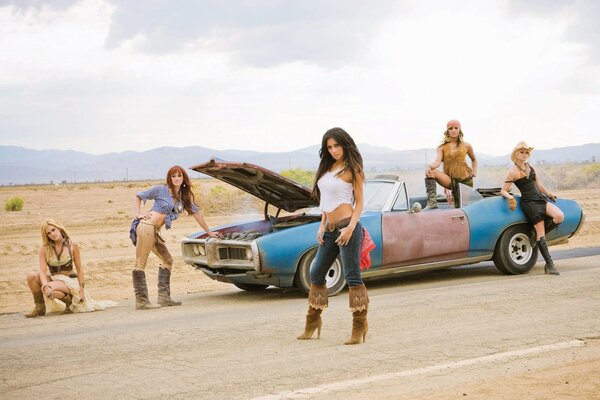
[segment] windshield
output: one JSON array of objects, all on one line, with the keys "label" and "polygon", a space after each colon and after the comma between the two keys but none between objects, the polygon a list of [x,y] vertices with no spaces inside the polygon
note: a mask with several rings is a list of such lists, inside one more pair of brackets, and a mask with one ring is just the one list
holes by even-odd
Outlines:
[{"label": "windshield", "polygon": [[387,181],[366,181],[365,187],[364,200],[364,211],[382,211],[385,204],[390,195],[395,183]]},{"label": "windshield", "polygon": [[460,183],[461,207],[465,207],[469,205],[479,201],[483,199],[483,196],[477,191],[471,187]]},{"label": "windshield", "polygon": [[[395,182],[383,181],[365,181],[364,204],[363,211],[382,211],[382,210],[394,187]],[[306,212],[308,214],[317,215],[321,213],[320,207],[315,207]]]}]

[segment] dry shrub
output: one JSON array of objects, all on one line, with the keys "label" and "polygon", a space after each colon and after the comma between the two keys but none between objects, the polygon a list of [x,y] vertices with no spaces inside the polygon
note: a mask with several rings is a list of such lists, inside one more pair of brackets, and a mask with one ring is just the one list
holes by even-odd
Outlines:
[{"label": "dry shrub", "polygon": [[218,185],[211,188],[202,187],[194,191],[196,202],[200,207],[205,215],[251,214],[255,214],[261,211],[264,205],[263,201],[241,190],[228,185]]},{"label": "dry shrub", "polygon": [[22,210],[24,205],[24,201],[22,198],[18,197],[12,197],[5,202],[5,210],[8,211],[20,211]]}]

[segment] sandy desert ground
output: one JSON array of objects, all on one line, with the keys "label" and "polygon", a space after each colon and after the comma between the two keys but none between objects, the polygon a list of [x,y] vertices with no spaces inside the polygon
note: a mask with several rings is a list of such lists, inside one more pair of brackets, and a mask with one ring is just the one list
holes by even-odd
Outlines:
[{"label": "sandy desert ground", "polygon": [[[0,204],[15,195],[25,199],[25,208],[18,212],[8,212],[2,209],[2,228],[0,236],[0,313],[11,319],[32,308],[32,299],[25,282],[26,271],[37,269],[37,252],[41,241],[40,226],[45,217],[52,217],[63,222],[70,230],[73,237],[80,243],[86,274],[86,285],[93,297],[99,300],[132,301],[131,272],[135,251],[127,235],[133,208],[133,199],[136,192],[157,182],[107,183],[53,186],[0,187]],[[551,359],[549,367],[513,376],[502,381],[492,379],[476,380],[469,386],[462,386],[453,393],[443,389],[438,397],[425,398],[463,398],[468,391],[470,398],[500,399],[505,398],[517,398],[525,392],[530,399],[559,398],[596,399],[598,379],[590,381],[590,376],[596,376],[600,366],[600,359],[587,352],[587,358],[565,361]],[[224,289],[231,290],[231,285],[212,281],[182,261],[179,242],[182,237],[199,229],[192,218],[184,217],[174,223],[174,228],[164,234],[175,260],[172,287],[173,298],[177,298],[185,293],[217,292]],[[567,244],[552,247],[558,249],[598,246],[600,242],[600,190],[561,191],[560,196],[577,199],[586,212],[586,222],[581,232]],[[200,200],[199,204],[207,210],[206,220],[212,226],[235,220],[261,217],[258,213],[225,215],[214,204]],[[151,256],[147,269],[151,295],[156,293],[157,260]],[[566,382],[561,393],[556,392],[556,387],[547,383],[556,381]],[[208,180],[201,183],[204,189],[216,186],[218,182]],[[383,398],[394,398],[394,390],[389,390]],[[561,262],[568,264],[568,259],[557,263],[560,270]]]},{"label": "sandy desert ground", "polygon": [[[120,301],[134,298],[130,273],[134,259],[134,248],[128,237],[129,224],[133,213],[133,198],[137,192],[157,182],[110,183],[1,187],[0,192],[0,204],[15,196],[21,197],[25,203],[23,211],[11,212],[1,209],[2,227],[0,235],[0,313],[27,311],[31,307],[32,299],[25,282],[26,271],[37,269],[37,253],[41,242],[40,229],[41,222],[48,216],[64,223],[80,246],[86,275],[86,286],[94,298]],[[186,235],[200,230],[193,218],[186,216],[175,222],[172,229],[163,233],[175,260],[172,282],[172,294],[220,290],[230,285],[212,281],[182,261],[179,240]],[[586,214],[586,221],[582,231],[567,244],[553,247],[552,249],[597,246],[600,242],[600,190],[591,189],[560,192],[560,196],[578,200]],[[215,180],[204,180],[199,183],[201,190],[200,206],[207,210],[205,216],[210,227],[234,220],[260,218],[259,212],[227,215],[214,206],[214,202],[203,201],[212,188],[221,184]],[[147,268],[149,286],[156,282],[158,260],[152,255]]]}]

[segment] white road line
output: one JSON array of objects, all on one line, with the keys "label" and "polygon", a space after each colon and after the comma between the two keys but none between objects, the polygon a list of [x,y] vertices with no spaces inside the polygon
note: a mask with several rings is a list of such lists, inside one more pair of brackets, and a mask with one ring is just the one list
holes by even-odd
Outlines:
[{"label": "white road line", "polygon": [[304,398],[318,394],[323,394],[331,392],[343,390],[353,386],[363,385],[381,381],[442,371],[443,370],[454,369],[477,364],[491,363],[533,354],[584,346],[585,342],[581,340],[573,340],[569,341],[523,349],[493,354],[485,356],[448,363],[434,365],[416,369],[410,370],[371,376],[364,378],[355,379],[325,384],[318,386],[283,392],[253,398],[252,400],[276,400],[299,399]]}]

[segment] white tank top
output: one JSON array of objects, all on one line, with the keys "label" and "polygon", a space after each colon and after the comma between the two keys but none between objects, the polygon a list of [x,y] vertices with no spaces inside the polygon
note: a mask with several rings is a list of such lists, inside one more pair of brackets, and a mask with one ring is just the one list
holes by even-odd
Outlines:
[{"label": "white tank top", "polygon": [[320,191],[320,209],[325,212],[333,212],[340,204],[348,204],[352,205],[353,187],[351,183],[347,183],[335,174],[341,169],[337,169],[331,172],[327,172],[321,177],[317,183]]}]

